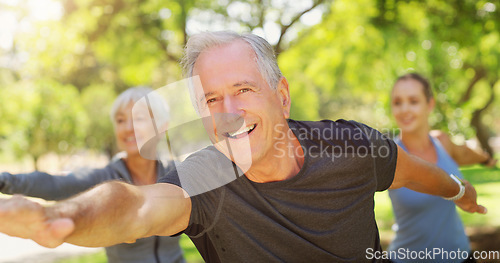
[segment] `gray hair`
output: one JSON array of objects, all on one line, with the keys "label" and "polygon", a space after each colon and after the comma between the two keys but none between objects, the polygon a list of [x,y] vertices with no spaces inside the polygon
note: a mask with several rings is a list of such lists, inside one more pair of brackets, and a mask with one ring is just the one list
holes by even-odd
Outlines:
[{"label": "gray hair", "polygon": [[190,37],[186,45],[184,57],[182,61],[185,77],[192,77],[194,65],[200,54],[205,50],[213,47],[222,46],[233,42],[237,40],[242,40],[249,44],[255,53],[256,55],[256,61],[259,70],[263,77],[271,88],[276,89],[282,74],[277,64],[275,53],[271,45],[263,38],[253,34],[240,34],[230,31],[219,31],[215,32],[206,32],[197,34]]},{"label": "gray hair", "polygon": [[156,123],[161,124],[169,123],[168,122],[170,118],[169,113],[169,107],[166,101],[162,99],[160,95],[156,94],[153,89],[143,86],[136,86],[128,89],[121,93],[115,100],[111,108],[110,115],[113,124],[115,124],[115,118],[118,111],[124,108],[130,103],[135,103],[141,99],[147,96],[151,113],[152,112],[155,113],[154,115]]}]

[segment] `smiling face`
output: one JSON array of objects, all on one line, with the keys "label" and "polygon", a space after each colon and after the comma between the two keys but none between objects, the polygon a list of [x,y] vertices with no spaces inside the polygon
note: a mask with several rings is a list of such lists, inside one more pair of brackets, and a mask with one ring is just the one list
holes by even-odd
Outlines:
[{"label": "smiling face", "polygon": [[[275,146],[279,138],[283,136],[288,128],[286,120],[289,116],[290,100],[286,79],[282,78],[276,90],[272,89],[262,76],[257,66],[255,53],[247,43],[241,40],[237,40],[225,45],[211,48],[201,53],[194,66],[193,75],[199,75],[202,87],[196,88],[196,98],[202,117],[211,116],[206,123],[205,127],[217,149],[234,161],[231,155],[238,156],[251,156],[252,165],[267,162],[271,162],[276,150]],[[224,140],[225,143],[215,144]],[[229,149],[223,145],[230,145]]]},{"label": "smiling face", "polygon": [[134,104],[132,101],[118,109],[114,117],[115,136],[116,136],[118,148],[126,152],[128,156],[139,155],[138,141],[149,139],[151,133],[149,112],[146,110],[141,111],[135,110],[133,115],[133,108]]},{"label": "smiling face", "polygon": [[428,118],[434,106],[434,99],[427,100],[425,95],[423,86],[419,81],[412,79],[402,79],[395,84],[391,95],[391,106],[393,115],[398,125],[402,132],[411,133],[423,129],[429,130]]}]

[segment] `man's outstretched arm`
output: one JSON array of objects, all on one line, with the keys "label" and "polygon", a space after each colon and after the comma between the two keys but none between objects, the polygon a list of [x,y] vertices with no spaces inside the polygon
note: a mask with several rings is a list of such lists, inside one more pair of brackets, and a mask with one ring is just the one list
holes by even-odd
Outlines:
[{"label": "man's outstretched arm", "polygon": [[[413,155],[407,153],[398,146],[398,155],[395,176],[390,189],[405,187],[420,192],[445,197],[454,197],[460,190],[460,186],[443,170],[434,165],[433,164]],[[465,184],[465,193],[463,197],[455,201],[458,206],[465,211],[472,213],[487,213],[486,207],[476,204],[477,194],[473,186],[468,181],[462,180]]]},{"label": "man's outstretched arm", "polygon": [[159,184],[144,186],[136,186],[119,182],[109,182],[98,186],[73,198],[46,207],[20,196],[0,200],[0,232],[13,236],[31,239],[43,246],[54,247],[66,242],[82,246],[96,247],[107,246],[125,242],[134,242],[136,239],[153,235],[172,235],[185,229],[188,225],[191,209],[191,202],[183,190],[175,185],[167,184]]}]

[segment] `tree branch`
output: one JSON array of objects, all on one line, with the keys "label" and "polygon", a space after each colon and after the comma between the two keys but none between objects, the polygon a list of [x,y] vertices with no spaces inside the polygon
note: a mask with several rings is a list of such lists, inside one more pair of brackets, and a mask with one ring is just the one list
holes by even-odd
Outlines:
[{"label": "tree branch", "polygon": [[472,80],[470,82],[466,90],[460,99],[458,103],[458,105],[461,105],[468,101],[471,97],[472,92],[474,87],[476,83],[484,77],[486,76],[486,71],[484,68],[480,67],[481,68],[474,68],[474,69],[476,73]]},{"label": "tree branch", "polygon": [[167,59],[176,62],[178,62],[181,58],[169,52],[168,51],[168,46],[166,42],[158,35],[153,32],[155,28],[156,28],[161,31],[162,27],[161,20],[157,19],[152,19],[153,26],[150,26],[150,25],[145,18],[147,18],[149,14],[141,13],[140,17],[140,21],[139,24],[143,32],[146,34],[158,44],[163,52]]},{"label": "tree branch", "polygon": [[265,8],[263,2],[263,0],[259,0],[258,2],[258,6],[260,6],[259,21],[257,27],[261,27],[263,28],[264,21],[265,15]]},{"label": "tree branch", "polygon": [[488,142],[489,137],[488,129],[481,121],[482,114],[494,103],[495,97],[494,87],[497,80],[490,82],[490,87],[491,91],[490,93],[490,97],[486,104],[481,108],[474,111],[472,115],[471,121],[471,125],[475,128],[476,132],[476,136],[483,149],[487,152],[492,156],[493,154],[493,150]]},{"label": "tree branch", "polygon": [[277,55],[283,50],[281,44],[284,36],[290,27],[299,20],[302,16],[318,6],[324,2],[324,0],[316,0],[311,7],[303,11],[295,16],[291,21],[291,22],[286,25],[281,25],[281,29],[280,36],[276,45],[275,46],[275,51]]},{"label": "tree branch", "polygon": [[[125,3],[121,0],[115,0],[112,5],[113,9],[112,13],[110,14],[101,16],[98,21],[97,26],[98,24],[97,29],[87,34],[87,36],[89,43],[91,43],[97,40],[101,35],[107,31],[111,23],[111,21],[117,13],[118,13],[123,9],[125,8]],[[96,1],[90,6],[99,5],[98,1]]]},{"label": "tree branch", "polygon": [[178,1],[181,8],[181,24],[181,29],[183,33],[183,45],[184,47],[187,43],[188,38],[187,31],[187,23],[188,13],[187,8],[188,10],[187,3],[184,1],[186,0],[182,0]]}]

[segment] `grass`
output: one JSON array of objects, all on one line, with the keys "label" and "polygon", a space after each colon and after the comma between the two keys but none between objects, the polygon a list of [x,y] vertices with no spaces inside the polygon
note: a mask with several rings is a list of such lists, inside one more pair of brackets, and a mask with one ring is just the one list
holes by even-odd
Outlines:
[{"label": "grass", "polygon": [[186,235],[182,235],[181,237],[180,244],[184,252],[184,254],[185,258],[188,263],[197,263],[204,262],[204,261],[196,248],[192,242]]},{"label": "grass", "polygon": [[478,194],[478,203],[487,207],[488,211],[486,215],[469,214],[460,210],[459,212],[466,226],[486,226],[484,225],[500,227],[500,206],[497,205],[500,200],[500,192],[497,190],[500,189],[500,169],[497,168],[491,169],[475,166],[462,170],[462,171],[466,179],[470,181],[475,187]]},{"label": "grass", "polygon": [[77,256],[64,259],[58,261],[55,263],[89,263],[87,262],[96,263],[108,263],[107,258],[104,249],[103,250],[97,253],[82,255],[84,256]]}]

